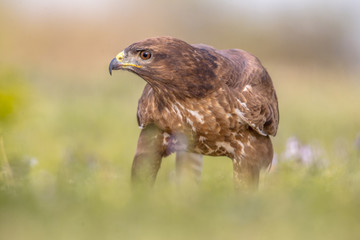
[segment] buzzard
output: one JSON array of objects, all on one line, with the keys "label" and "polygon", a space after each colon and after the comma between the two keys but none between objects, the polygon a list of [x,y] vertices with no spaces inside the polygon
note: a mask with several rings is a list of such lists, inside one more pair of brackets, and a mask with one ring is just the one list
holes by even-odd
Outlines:
[{"label": "buzzard", "polygon": [[270,136],[275,136],[278,128],[279,118],[277,96],[271,79],[268,73],[257,58],[248,52],[238,49],[218,50],[210,46],[202,44],[189,44],[184,41],[171,37],[156,37],[133,43],[115,57],[109,65],[110,74],[115,70],[125,70],[135,73],[147,82],[138,104],[137,117],[141,131],[132,168],[132,180],[153,184],[160,166],[162,158],[176,151],[176,165],[180,170],[187,165],[200,172],[201,168],[203,155],[216,156],[226,156],[232,159],[234,180],[237,187],[244,187],[257,186],[259,178],[260,169],[270,165],[273,157],[273,150]]}]

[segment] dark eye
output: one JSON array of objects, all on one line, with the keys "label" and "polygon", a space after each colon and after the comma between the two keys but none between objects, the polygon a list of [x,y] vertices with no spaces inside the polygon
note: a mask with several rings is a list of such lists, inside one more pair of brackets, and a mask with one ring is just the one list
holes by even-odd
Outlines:
[{"label": "dark eye", "polygon": [[141,59],[146,60],[150,59],[151,57],[151,52],[146,50],[144,50],[140,52],[140,55]]}]

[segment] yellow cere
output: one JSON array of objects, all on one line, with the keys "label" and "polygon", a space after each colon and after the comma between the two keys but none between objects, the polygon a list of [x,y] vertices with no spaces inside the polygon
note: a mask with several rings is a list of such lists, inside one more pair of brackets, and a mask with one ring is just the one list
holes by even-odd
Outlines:
[{"label": "yellow cere", "polygon": [[123,60],[124,56],[124,51],[123,51],[119,53],[116,57],[117,60],[121,62]]},{"label": "yellow cere", "polygon": [[142,66],[130,63],[124,63],[122,62],[124,58],[124,51],[120,52],[116,57],[116,58],[120,63],[121,61],[121,65],[124,66],[132,66],[137,68],[141,68]]}]

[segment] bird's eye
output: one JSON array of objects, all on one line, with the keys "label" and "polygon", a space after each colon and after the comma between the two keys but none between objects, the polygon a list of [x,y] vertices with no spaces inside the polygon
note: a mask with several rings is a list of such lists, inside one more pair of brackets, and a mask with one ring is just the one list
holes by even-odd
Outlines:
[{"label": "bird's eye", "polygon": [[151,52],[146,50],[144,50],[140,52],[140,55],[141,59],[146,60],[150,59],[151,57]]}]

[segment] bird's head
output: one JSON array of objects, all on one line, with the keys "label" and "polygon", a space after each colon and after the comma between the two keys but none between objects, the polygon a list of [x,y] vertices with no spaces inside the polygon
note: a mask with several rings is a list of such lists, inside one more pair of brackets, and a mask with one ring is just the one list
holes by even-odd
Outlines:
[{"label": "bird's head", "polygon": [[111,75],[113,70],[128,70],[140,76],[152,86],[155,90],[166,90],[167,92],[180,93],[184,96],[193,97],[201,97],[216,87],[217,77],[216,73],[218,69],[218,57],[215,51],[211,51],[195,47],[181,40],[170,37],[158,37],[144,40],[130,45],[117,55],[111,62],[109,66],[109,71]]}]

